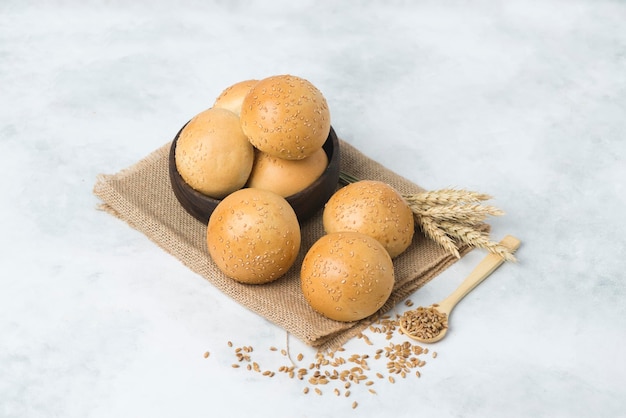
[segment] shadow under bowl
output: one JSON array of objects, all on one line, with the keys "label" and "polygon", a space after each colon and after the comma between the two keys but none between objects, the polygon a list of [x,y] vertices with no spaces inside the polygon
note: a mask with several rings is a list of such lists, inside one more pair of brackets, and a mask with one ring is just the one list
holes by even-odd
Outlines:
[{"label": "shadow under bowl", "polygon": [[[323,146],[328,158],[328,164],[322,175],[306,188],[285,198],[294,210],[300,223],[309,219],[321,209],[337,189],[340,171],[340,160],[339,139],[331,126],[328,137]],[[174,139],[171,146],[169,156],[169,177],[174,194],[181,205],[188,213],[203,223],[207,223],[212,213],[221,200],[210,197],[201,193],[194,189],[185,182],[176,167],[175,156],[176,145],[181,132],[184,128],[184,125]]]}]

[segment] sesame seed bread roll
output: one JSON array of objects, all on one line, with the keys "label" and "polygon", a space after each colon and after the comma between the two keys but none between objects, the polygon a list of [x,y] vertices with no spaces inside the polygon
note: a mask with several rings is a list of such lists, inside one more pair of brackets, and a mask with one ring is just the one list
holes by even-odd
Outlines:
[{"label": "sesame seed bread roll", "polygon": [[177,141],[175,153],[176,168],[185,182],[194,189],[208,196],[219,199],[244,186],[252,169],[254,158],[254,149],[241,129],[238,116],[227,110],[219,108],[211,108],[200,113],[190,120],[181,132]]},{"label": "sesame seed bread roll", "polygon": [[301,286],[305,298],[314,310],[331,319],[347,322],[360,320],[373,314],[381,308],[390,296],[395,280],[393,263],[388,253],[382,245],[372,237],[356,232],[337,232],[323,236],[313,244],[305,256],[301,268]]},{"label": "sesame seed bread roll", "polygon": [[266,153],[279,158],[294,160],[306,158],[322,147],[330,132],[330,114],[326,100],[322,94],[313,84],[306,80],[292,75],[278,75],[263,79],[254,85],[243,101],[240,117],[243,131],[253,145],[258,149]]},{"label": "sesame seed bread roll", "polygon": [[250,284],[261,284],[273,281],[284,275],[294,263],[300,250],[301,240],[300,226],[294,210],[285,199],[272,192],[251,188],[244,188],[230,194],[219,203],[209,218],[206,237],[208,250],[212,258],[220,270],[229,277],[240,282]]},{"label": "sesame seed bread roll", "polygon": [[414,221],[413,212],[399,193],[389,185],[383,182],[371,180],[362,180],[348,185],[337,191],[326,203],[323,214],[323,225],[326,232],[352,231],[364,233],[378,240],[387,250],[392,258],[396,257],[407,249],[411,243],[414,233]]},{"label": "sesame seed bread roll", "polygon": [[288,197],[303,190],[310,185],[322,175],[328,164],[328,158],[326,152],[321,147],[310,156],[300,160],[287,160],[275,157],[257,150],[251,174],[248,181],[247,186],[273,191],[283,197]]},{"label": "sesame seed bread roll", "polygon": [[215,101],[213,107],[218,108],[223,108],[232,112],[239,116],[240,114],[242,104],[245,97],[251,89],[258,81],[253,79],[251,80],[247,80],[236,83],[224,89]]}]

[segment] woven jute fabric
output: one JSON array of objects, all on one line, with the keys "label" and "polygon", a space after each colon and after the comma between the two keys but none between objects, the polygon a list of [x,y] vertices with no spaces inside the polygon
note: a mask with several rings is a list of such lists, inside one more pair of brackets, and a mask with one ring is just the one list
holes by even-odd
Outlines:
[{"label": "woven jute fabric", "polygon": [[[281,278],[269,284],[249,285],[239,283],[225,276],[213,262],[207,250],[206,237],[206,225],[188,214],[176,199],[171,187],[168,172],[168,156],[171,143],[167,143],[137,163],[113,175],[98,175],[93,191],[102,201],[101,208],[119,218],[145,235],[164,250],[176,257],[185,265],[242,305],[284,329],[309,345],[325,349],[336,348],[365,329],[377,315],[357,322],[338,322],[327,318],[313,311],[304,298],[300,287],[299,268],[306,252],[317,239],[324,235],[321,210],[312,218],[301,225],[302,240],[300,254],[293,267]],[[377,314],[385,313],[433,278],[457,260],[417,230],[411,246],[400,256],[394,259],[395,285],[390,298]],[[391,185],[402,194],[418,193],[423,189],[366,156],[348,143],[340,139],[341,170],[360,179],[380,180]],[[470,249],[466,246],[461,246],[460,251],[463,255]]]}]

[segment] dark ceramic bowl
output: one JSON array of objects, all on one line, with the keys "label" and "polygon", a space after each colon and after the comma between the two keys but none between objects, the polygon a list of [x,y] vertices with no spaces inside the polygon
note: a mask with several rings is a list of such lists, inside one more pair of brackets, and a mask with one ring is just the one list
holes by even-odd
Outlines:
[{"label": "dark ceramic bowl", "polygon": [[[329,161],[327,168],[315,182],[303,190],[286,198],[294,210],[301,224],[312,217],[317,211],[321,209],[336,190],[339,181],[340,163],[339,141],[333,128],[331,127],[329,135],[323,146]],[[169,157],[169,172],[170,180],[175,196],[186,211],[203,223],[207,223],[212,212],[221,200],[207,196],[190,187],[183,179],[177,170],[175,160],[175,152],[177,141],[184,125],[174,139],[171,146]]]}]

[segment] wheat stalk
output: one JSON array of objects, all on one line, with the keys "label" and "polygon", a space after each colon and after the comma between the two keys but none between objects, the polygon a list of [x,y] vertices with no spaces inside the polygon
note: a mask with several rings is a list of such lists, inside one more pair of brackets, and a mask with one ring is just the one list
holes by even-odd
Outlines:
[{"label": "wheat stalk", "polygon": [[504,214],[504,212],[492,206],[484,206],[476,203],[464,204],[454,204],[452,203],[438,206],[418,205],[410,202],[409,205],[414,212],[420,216],[428,217],[443,221],[454,221],[471,225],[477,225],[482,223],[486,220],[488,216],[499,216]]}]

